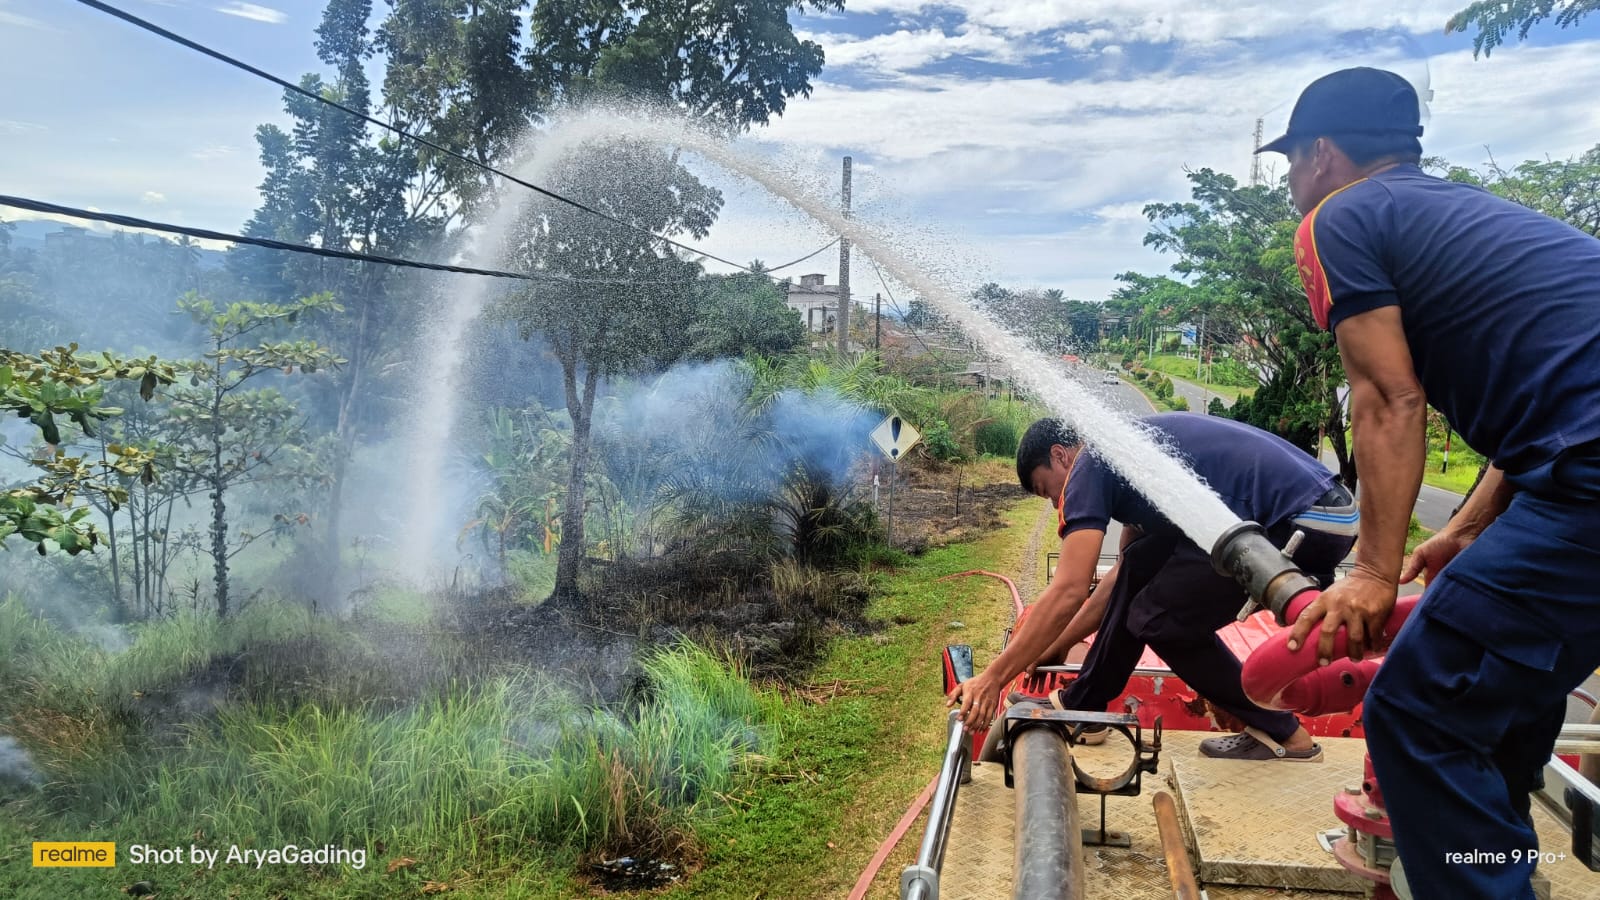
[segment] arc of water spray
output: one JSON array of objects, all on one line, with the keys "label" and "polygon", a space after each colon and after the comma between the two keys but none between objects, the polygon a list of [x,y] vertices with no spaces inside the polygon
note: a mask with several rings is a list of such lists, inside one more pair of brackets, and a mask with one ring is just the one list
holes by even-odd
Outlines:
[{"label": "arc of water spray", "polygon": [[1160,450],[1160,440],[1147,429],[1116,414],[1063,370],[1056,360],[1038,352],[964,301],[956,292],[924,275],[916,263],[899,252],[884,236],[858,218],[847,218],[832,206],[786,182],[767,163],[739,152],[724,142],[680,125],[655,118],[636,119],[608,114],[601,118],[615,125],[619,135],[640,135],[687,147],[782,198],[850,240],[857,247],[919,293],[999,359],[1012,378],[1076,428],[1117,471],[1200,546],[1209,548],[1226,528],[1239,520],[1185,464]]},{"label": "arc of water spray", "polygon": [[[775,172],[767,162],[740,152],[722,140],[645,111],[597,109],[570,116],[539,135],[537,147],[515,170],[526,179],[538,178],[566,155],[597,139],[640,138],[688,149],[771,192],[835,231],[912,288],[995,356],[1014,380],[1074,427],[1121,476],[1202,547],[1210,547],[1222,532],[1238,520],[1189,468],[1160,449],[1159,439],[1145,428],[1116,414],[1064,371],[1056,360],[1037,352],[964,301],[956,291],[935,281],[886,237],[859,218],[849,218]],[[422,421],[414,431],[412,521],[404,546],[406,562],[419,577],[433,567],[445,516],[442,473],[459,389],[462,337],[485,303],[487,287],[477,282],[445,306],[444,321],[427,335],[438,356],[434,370],[447,373],[429,382],[422,404]],[[524,199],[507,197],[477,232],[465,256],[477,261],[497,253],[496,239],[513,224]]]}]

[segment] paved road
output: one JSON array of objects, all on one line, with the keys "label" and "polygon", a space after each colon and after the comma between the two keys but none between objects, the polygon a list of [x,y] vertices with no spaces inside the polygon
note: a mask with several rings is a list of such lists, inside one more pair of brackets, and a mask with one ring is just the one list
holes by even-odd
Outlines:
[{"label": "paved road", "polygon": [[[1205,412],[1210,399],[1219,396],[1214,392],[1209,391],[1199,385],[1171,376],[1167,376],[1173,383],[1175,394],[1187,400],[1191,411],[1198,412]],[[1224,404],[1229,404],[1228,400],[1224,399]]]},{"label": "paved road", "polygon": [[[1423,484],[1414,509],[1420,523],[1431,530],[1438,530],[1447,523],[1451,513],[1462,500],[1462,496],[1453,492]],[[1169,375],[1177,395],[1187,398],[1192,411],[1204,411],[1206,407],[1203,401],[1217,395],[1207,391],[1201,386]],[[1331,453],[1323,453],[1322,460],[1331,470],[1338,471],[1337,460]],[[1130,384],[1127,389],[1142,397]]]},{"label": "paved road", "polygon": [[1419,520],[1425,527],[1435,530],[1442,528],[1448,521],[1451,513],[1462,501],[1462,495],[1428,485],[1422,485],[1414,510]]},{"label": "paved road", "polygon": [[[1431,530],[1437,531],[1447,523],[1453,510],[1462,502],[1463,496],[1453,492],[1424,484],[1420,489],[1413,511],[1421,524]],[[1325,452],[1322,457],[1322,462],[1335,472],[1338,468],[1337,459],[1331,452]]]}]

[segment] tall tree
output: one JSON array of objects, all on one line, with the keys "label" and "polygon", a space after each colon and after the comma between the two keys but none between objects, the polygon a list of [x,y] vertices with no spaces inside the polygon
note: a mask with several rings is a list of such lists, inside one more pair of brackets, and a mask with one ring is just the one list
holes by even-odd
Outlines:
[{"label": "tall tree", "polygon": [[820,44],[797,37],[788,20],[789,11],[842,11],[844,0],[710,0],[686,3],[681,0],[546,0],[535,5],[532,16],[533,40],[528,52],[529,67],[541,92],[557,101],[581,101],[598,95],[664,103],[692,118],[738,132],[782,115],[789,97],[810,95],[811,81],[820,71],[825,58]]},{"label": "tall tree", "polygon": [[[678,359],[687,351],[699,266],[665,249],[657,239],[554,201],[537,201],[526,206],[506,257],[519,270],[545,272],[553,278],[512,293],[504,302],[500,312],[517,323],[525,335],[543,334],[560,362],[572,434],[553,601],[570,607],[581,602],[576,580],[586,552],[584,521],[591,431],[597,391],[603,378],[660,370]],[[558,165],[547,180],[559,194],[582,197],[588,205],[648,233],[704,237],[721,205],[720,194],[697,180],[662,149],[635,142],[620,142]]]},{"label": "tall tree", "polygon": [[[512,151],[515,142],[548,105],[530,70],[523,66],[523,33],[528,0],[391,0],[392,9],[377,33],[375,47],[385,57],[384,100],[390,116],[408,130],[485,166],[497,165]],[[493,183],[484,169],[445,154],[431,152],[423,154],[411,204],[451,220],[469,214]]]},{"label": "tall tree", "polygon": [[[575,104],[591,98],[616,96],[669,105],[684,115],[729,131],[743,130],[782,114],[789,97],[806,95],[824,60],[820,45],[797,38],[787,19],[789,9],[842,9],[842,0],[728,0],[688,4],[663,0],[549,0],[532,8],[530,45],[523,57],[539,95],[553,104]],[[659,367],[684,353],[698,268],[651,238],[568,208],[538,201],[526,210],[510,254],[515,265],[571,278],[517,292],[504,306],[526,333],[543,332],[561,362],[573,434],[554,601],[578,604],[577,575],[585,553],[583,511],[594,401],[601,378]],[[608,148],[566,161],[547,181],[618,219],[661,234],[704,236],[721,206],[721,196],[680,167],[677,153],[621,140]]]},{"label": "tall tree", "polygon": [[[271,124],[258,127],[257,140],[266,174],[261,186],[262,203],[246,226],[247,234],[341,249],[405,256],[422,243],[442,238],[444,226],[458,211],[440,200],[453,189],[434,172],[432,180],[421,177],[421,147],[388,134],[375,135],[360,118],[295,92],[285,91],[284,104],[293,124],[288,133]],[[368,413],[369,384],[382,359],[393,353],[416,317],[415,298],[389,266],[350,264],[241,247],[230,252],[229,266],[247,286],[276,301],[331,291],[343,311],[318,323],[318,337],[341,348],[350,362],[335,375],[329,416],[337,440],[323,520],[324,555],[337,559],[340,541],[339,521],[347,466]],[[369,28],[372,0],[330,0],[317,30],[316,53],[332,75],[306,74],[300,87],[364,114],[371,114],[375,107],[366,68],[377,50]],[[389,118],[400,118],[390,103]]]},{"label": "tall tree", "polygon": [[689,328],[690,356],[706,360],[751,354],[777,357],[805,344],[806,334],[798,314],[787,306],[782,288],[758,271],[703,278],[701,283],[698,315]]},{"label": "tall tree", "polygon": [[1343,478],[1353,487],[1356,483],[1355,461],[1344,439],[1344,413],[1334,388],[1343,382],[1343,371],[1331,335],[1315,326],[1294,263],[1293,236],[1298,220],[1285,185],[1240,187],[1231,176],[1203,169],[1189,173],[1193,200],[1185,203],[1151,204],[1144,209],[1153,226],[1144,243],[1178,257],[1171,269],[1182,277],[1178,315],[1188,319],[1202,310],[1238,330],[1246,353],[1253,355],[1263,383],[1256,397],[1238,409],[1239,417],[1279,434],[1316,456],[1320,436],[1331,440]]},{"label": "tall tree", "polygon": [[[312,340],[268,340],[275,330],[295,324],[302,315],[339,309],[325,293],[289,304],[235,303],[221,309],[208,300],[191,295],[180,302],[180,308],[208,332],[208,349],[203,358],[179,364],[178,370],[190,376],[190,385],[174,390],[171,411],[162,424],[169,432],[166,442],[174,447],[174,468],[207,491],[211,505],[210,546],[218,617],[226,617],[230,611],[229,562],[240,549],[272,530],[230,532],[227,500],[230,489],[266,478],[304,480],[317,478],[319,467],[306,451],[309,441],[299,409],[275,387],[256,385],[263,377],[300,372],[308,375],[340,366],[344,361]],[[281,514],[273,522],[285,529],[295,524]]]},{"label": "tall tree", "polygon": [[1449,179],[1479,185],[1498,195],[1565,222],[1600,238],[1600,144],[1577,156],[1567,160],[1528,160],[1508,170],[1493,161],[1482,171],[1450,165],[1442,159],[1432,158],[1426,161],[1432,169],[1440,171]]}]

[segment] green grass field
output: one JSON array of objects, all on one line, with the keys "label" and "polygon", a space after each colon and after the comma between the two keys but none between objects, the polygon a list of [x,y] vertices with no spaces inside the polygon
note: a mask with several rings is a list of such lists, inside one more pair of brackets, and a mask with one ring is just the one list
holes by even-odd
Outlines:
[{"label": "green grass field", "polygon": [[[942,547],[875,576],[874,631],[833,640],[808,684],[781,689],[753,687],[730,660],[683,645],[663,649],[643,663],[643,697],[623,711],[586,708],[558,684],[511,671],[422,685],[408,699],[371,700],[370,672],[386,672],[373,644],[343,625],[264,603],[225,623],[192,617],[141,626],[132,649],[115,656],[58,631],[9,601],[0,605],[0,678],[13,689],[0,698],[0,728],[29,751],[44,784],[4,787],[7,815],[0,818],[0,897],[41,898],[117,895],[141,882],[164,898],[386,897],[563,898],[586,894],[588,862],[622,853],[657,854],[686,866],[688,876],[663,897],[800,898],[843,895],[900,814],[937,770],[946,716],[939,692],[939,649],[947,642],[974,643],[981,664],[996,654],[1011,608],[1005,589],[989,579],[938,579],[975,566],[1013,574],[1039,561],[1021,559],[1038,504],[1023,502],[1004,513],[1008,526],[973,544]],[[32,868],[30,843],[44,840],[116,841],[119,864],[113,869]],[[292,684],[307,673],[270,678],[249,661],[284,642],[330,662],[325,684]],[[215,706],[183,699],[185,716],[150,713],[200,689],[220,659],[245,668],[231,676],[239,695]],[[348,855],[329,863],[229,863],[229,848],[260,851],[287,846],[342,849]],[[135,848],[179,848],[183,862],[134,861]],[[403,598],[389,598],[383,614],[413,625],[420,620]],[[214,868],[189,861],[192,846],[219,853]],[[892,876],[874,896],[892,896]]]},{"label": "green grass field", "polygon": [[[468,897],[569,897],[579,890],[572,876],[582,861],[611,851],[680,856],[696,845],[695,833],[727,810],[729,794],[766,764],[781,705],[775,695],[754,689],[732,662],[687,644],[660,648],[642,662],[643,699],[621,711],[586,707],[555,681],[514,673],[430,685],[403,703],[375,701],[369,686],[339,667],[323,674],[341,682],[305,692],[262,687],[260,695],[197,705],[182,694],[206,692],[204,674],[274,641],[321,642],[370,669],[369,648],[331,622],[265,606],[222,624],[209,619],[182,619],[145,626],[131,650],[114,657],[59,633],[9,601],[0,606],[0,658],[11,693],[0,699],[7,730],[29,750],[43,785],[20,791],[0,825],[0,895],[30,899],[112,895],[139,881],[168,898],[385,897],[442,892]],[[32,868],[29,843],[42,840],[113,841],[119,846],[116,868]],[[292,846],[306,849],[330,846],[347,852],[335,863],[228,864],[229,848],[262,850]],[[142,847],[183,849],[183,862],[136,861]],[[179,718],[143,708],[152,695],[188,711]],[[218,850],[221,860],[212,867],[192,863],[190,847]]]}]

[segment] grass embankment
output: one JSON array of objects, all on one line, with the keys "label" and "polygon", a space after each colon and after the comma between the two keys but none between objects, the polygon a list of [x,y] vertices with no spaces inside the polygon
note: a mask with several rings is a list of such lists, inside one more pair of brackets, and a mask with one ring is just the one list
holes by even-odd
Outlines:
[{"label": "grass embankment", "polygon": [[[1147,380],[1133,377],[1128,373],[1122,372],[1121,377],[1140,391],[1151,405],[1153,412],[1161,412],[1170,411],[1176,408],[1168,399],[1160,397],[1149,385]],[[1205,412],[1205,410],[1187,410],[1192,411]]]},{"label": "grass embankment", "polygon": [[[1025,558],[1029,534],[1041,508],[1034,502],[1020,502],[1005,512],[1006,527],[977,542],[934,549],[884,579],[868,613],[886,626],[877,634],[834,641],[816,672],[809,700],[788,704],[771,769],[754,788],[740,797],[733,813],[706,828],[707,866],[691,881],[665,895],[672,898],[842,898],[908,806],[939,770],[947,715],[942,703],[939,653],[946,643],[970,643],[981,667],[1000,651],[1002,631],[1012,617],[1009,595],[999,581],[978,577],[938,581],[940,577],[978,567],[1013,576],[1042,561]],[[919,824],[901,843],[876,880],[872,897],[897,897],[899,870],[913,858],[921,833]]]},{"label": "grass embankment", "polygon": [[[976,543],[936,549],[883,576],[870,614],[883,629],[834,641],[805,689],[755,691],[727,661],[688,647],[670,648],[644,664],[645,698],[622,714],[587,708],[551,682],[463,665],[462,647],[437,650],[435,659],[388,659],[345,625],[280,608],[255,608],[223,624],[201,616],[142,626],[132,649],[114,655],[56,630],[12,602],[0,604],[0,726],[28,751],[42,785],[0,784],[8,814],[0,819],[0,895],[19,898],[114,895],[139,883],[167,898],[366,897],[417,896],[567,898],[593,890],[579,877],[585,861],[631,850],[674,857],[698,870],[667,897],[843,897],[885,834],[937,770],[944,732],[938,653],[945,642],[973,642],[981,664],[995,655],[1011,608],[1005,589],[990,579],[936,580],[975,566],[1013,574],[1038,562],[1022,558],[1038,505],[1022,502],[1004,514],[1008,526]],[[29,844],[37,840],[108,840],[118,844],[115,869],[34,869]],[[229,864],[228,848],[267,850],[291,845],[364,852],[364,864]],[[133,844],[180,849],[181,863],[132,862]],[[894,896],[894,874],[915,850],[914,834],[890,862],[874,896]],[[286,657],[318,660],[319,673],[273,670]],[[214,869],[189,862],[191,845],[221,853]],[[396,697],[393,681],[416,681]],[[393,613],[414,626],[415,610]]]},{"label": "grass embankment", "polygon": [[1424,484],[1465,495],[1471,487],[1483,462],[1483,457],[1456,441],[1451,450],[1448,470],[1443,472],[1443,446],[1430,445],[1427,461],[1424,471]]},{"label": "grass embankment", "polygon": [[1244,386],[1213,381],[1202,385],[1199,375],[1197,361],[1190,358],[1173,355],[1156,355],[1143,362],[1145,368],[1161,372],[1169,376],[1183,379],[1211,393],[1222,397],[1231,406],[1240,396],[1252,396],[1257,388],[1253,385]]},{"label": "grass embankment", "polygon": [[[20,739],[38,773],[33,787],[0,784],[0,795],[20,795],[0,821],[0,895],[23,898],[110,896],[140,881],[164,898],[387,897],[444,893],[460,897],[568,898],[586,892],[570,875],[587,855],[615,849],[693,858],[695,830],[717,814],[770,744],[777,699],[753,690],[735,667],[695,647],[661,649],[643,662],[644,698],[621,713],[586,707],[553,682],[513,674],[452,678],[411,687],[417,695],[387,702],[361,672],[425,676],[427,661],[404,660],[399,674],[336,623],[265,607],[223,623],[194,617],[145,626],[130,651],[114,655],[62,634],[10,601],[0,605],[0,729]],[[318,645],[343,662],[319,673],[328,682],[309,686],[249,671],[258,650],[288,640],[303,655]],[[31,867],[30,842],[39,840],[115,841],[118,855],[115,869]],[[332,863],[229,863],[229,848],[268,850],[289,845],[307,851],[331,845],[348,853]],[[135,845],[180,849],[181,863],[134,862]],[[191,863],[191,846],[221,852],[214,869]],[[224,667],[229,691],[215,683]]]},{"label": "grass embankment", "polygon": [[[1472,487],[1484,458],[1458,440],[1452,446],[1448,471],[1443,471],[1443,443],[1430,437],[1426,463],[1423,474],[1423,483],[1430,486],[1463,495]],[[1323,449],[1324,459],[1332,459],[1332,444],[1324,440]],[[1347,442],[1351,439],[1347,431]]]}]

